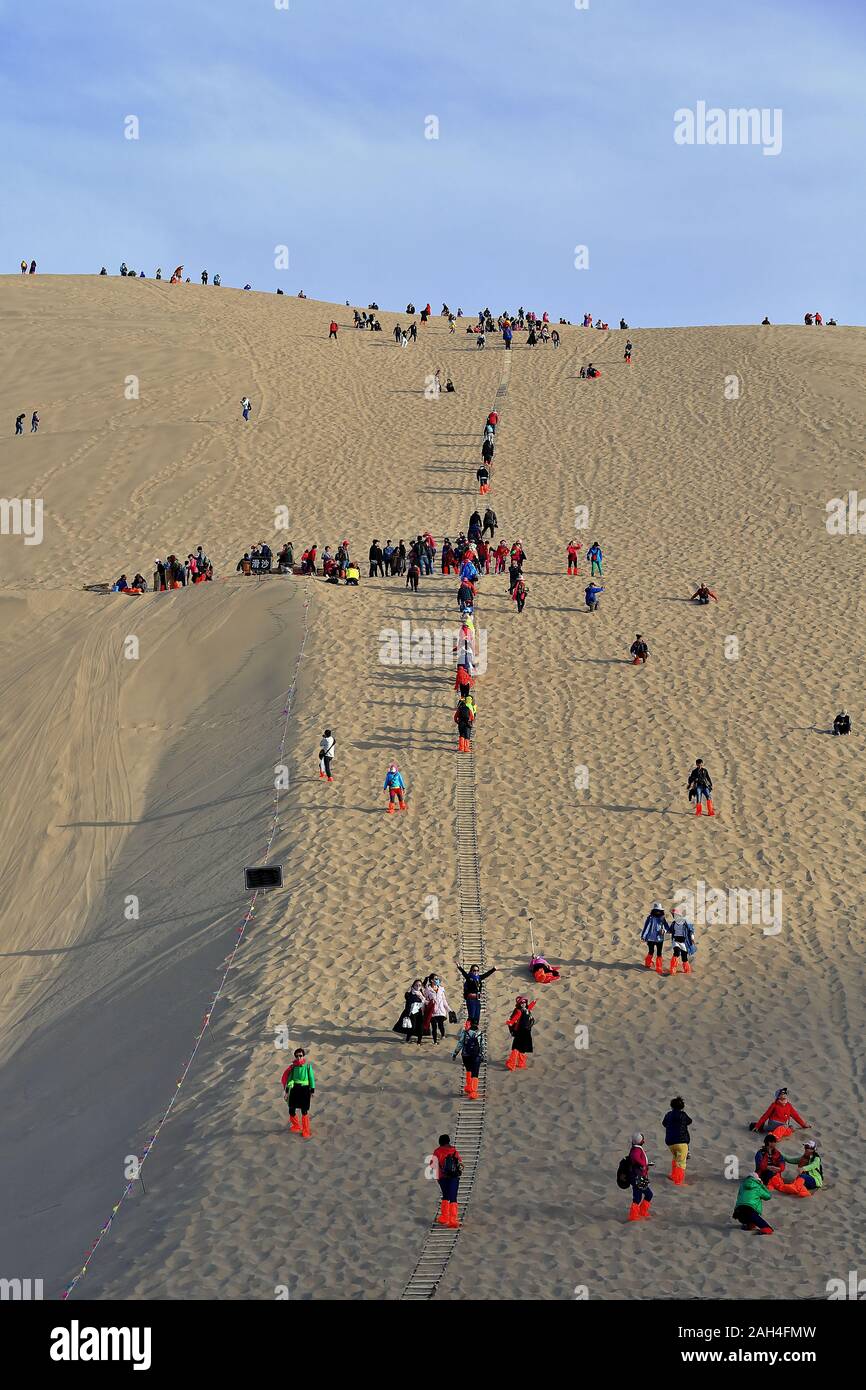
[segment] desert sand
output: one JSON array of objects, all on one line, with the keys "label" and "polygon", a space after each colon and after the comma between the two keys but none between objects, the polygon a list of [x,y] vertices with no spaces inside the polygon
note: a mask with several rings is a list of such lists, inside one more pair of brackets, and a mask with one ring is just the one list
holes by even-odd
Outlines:
[{"label": "desert sand", "polygon": [[[0,403],[0,494],[44,500],[43,544],[0,536],[3,821],[0,839],[0,1165],[2,1274],[44,1279],[47,1297],[68,1286],[126,1186],[126,1156],[139,1154],[172,1097],[247,911],[242,866],[259,862],[271,824],[285,701],[306,635],[285,747],[289,777],[273,848],[286,888],[261,898],[170,1119],[72,1298],[189,1299],[399,1298],[437,1207],[424,1158],[456,1117],[463,1071],[445,1048],[404,1048],[391,1031],[409,981],[436,969],[459,1007],[453,669],[382,665],[379,635],[402,624],[453,625],[455,581],[435,575],[412,597],[401,580],[365,579],[370,539],[456,534],[474,510],[480,429],[500,382],[506,355],[434,320],[405,351],[389,335],[400,315],[381,313],[383,334],[357,333],[345,306],[163,282],[41,276],[0,279],[4,355]],[[827,534],[825,504],[859,486],[866,330],[789,326],[631,330],[636,360],[622,363],[623,334],[564,327],[559,351],[515,343],[490,496],[506,539],[524,541],[529,601],[518,618],[503,576],[483,580],[479,609],[488,647],[474,747],[480,866],[491,982],[482,1160],[439,1299],[569,1299],[583,1285],[591,1298],[824,1298],[826,1281],[856,1268],[865,1233],[856,1162],[864,1088],[862,711],[863,537]],[[746,1173],[758,1144],[746,1127],[784,1084],[820,1141],[831,1184],[810,1201],[772,1200],[774,1272],[732,1220],[731,1159]],[[639,932],[650,903],[697,884],[782,892],[782,927],[699,925],[694,975],[672,979],[645,972]],[[239,578],[234,564],[251,542],[285,540],[274,519],[286,505],[295,549],[350,540],[363,572],[358,590],[297,578]],[[536,990],[535,1054],[524,1073],[505,1072],[507,1012],[528,981],[527,912],[562,981]],[[136,599],[83,591],[203,543],[218,582]],[[318,1075],[311,1143],[290,1137],[278,1081],[288,1055],[274,1044],[280,1028],[308,1049]],[[631,1227],[613,1175],[636,1127],[656,1164],[655,1221]],[[590,616],[564,558],[581,505],[606,554],[602,610]],[[687,1188],[669,1184],[660,1118],[680,1091],[694,1120]],[[694,818],[684,784],[697,755],[715,779],[716,820]],[[407,776],[410,812],[389,818],[380,786],[392,756]],[[326,724],[338,735],[334,785],[320,783],[315,754]],[[425,399],[425,376],[441,365],[457,394]],[[39,435],[13,438],[13,417],[39,408]],[[853,738],[825,734],[841,705],[852,710]],[[625,664],[636,631],[651,647],[645,669]],[[686,602],[701,579],[720,596],[708,609]],[[577,378],[589,358],[604,372],[595,383]]]}]

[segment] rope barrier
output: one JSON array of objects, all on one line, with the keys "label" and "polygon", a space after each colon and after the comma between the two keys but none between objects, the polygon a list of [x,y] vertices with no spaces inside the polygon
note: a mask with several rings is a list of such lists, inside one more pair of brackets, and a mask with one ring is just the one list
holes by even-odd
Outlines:
[{"label": "rope barrier", "polygon": [[[194,1063],[198,1051],[220,998],[254,912],[257,899],[261,890],[256,888],[240,926],[236,928],[237,939],[228,957],[224,972],[205,1015],[191,1053],[175,1086],[175,1092],[138,1158],[138,1175],[129,1181],[95,1239],[87,1250],[82,1266],[60,1295],[62,1300],[68,1299],[79,1282],[87,1273],[92,1259],[110,1230],[115,1218],[140,1177],[141,1172],[176,1104],[182,1087]],[[303,614],[304,620],[303,636],[296,660],[291,683],[285,695],[281,739],[276,761],[280,763],[283,759],[299,672],[309,633],[309,596],[305,593]],[[267,865],[279,825],[279,818],[281,789],[275,788],[272,817],[268,838],[263,851],[263,865]]]}]

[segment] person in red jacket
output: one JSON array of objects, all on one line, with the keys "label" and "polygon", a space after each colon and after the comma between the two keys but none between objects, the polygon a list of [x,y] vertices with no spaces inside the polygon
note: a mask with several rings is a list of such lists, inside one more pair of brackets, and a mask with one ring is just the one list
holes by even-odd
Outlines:
[{"label": "person in red jacket", "polygon": [[811,1128],[802,1118],[788,1099],[788,1088],[780,1088],[776,1093],[774,1100],[757,1122],[750,1123],[749,1130],[773,1133],[777,1139],[789,1137],[793,1132],[789,1122],[793,1120],[802,1130]]},{"label": "person in red jacket", "polygon": [[567,571],[569,575],[575,575],[579,574],[578,562],[579,558],[580,543],[573,540],[567,545]]},{"label": "person in red jacket", "polygon": [[487,424],[492,426],[494,434],[499,421],[499,413],[494,409],[489,414],[487,418]]},{"label": "person in red jacket", "polygon": [[329,328],[329,342],[331,339],[336,340],[338,332],[338,325],[335,320],[331,320]]},{"label": "person in red jacket", "polygon": [[459,1229],[458,1208],[458,1192],[460,1179],[463,1169],[463,1163],[458,1151],[452,1144],[448,1134],[440,1134],[439,1143],[433,1154],[436,1175],[442,1196],[440,1211],[436,1223],[454,1229]]},{"label": "person in red jacket", "polygon": [[536,1001],[529,1002],[525,996],[520,995],[516,997],[515,1009],[506,1023],[512,1038],[512,1048],[506,1063],[506,1068],[511,1071],[526,1068],[526,1053],[533,1052],[532,1028],[535,1023],[530,1011],[534,1009]]}]

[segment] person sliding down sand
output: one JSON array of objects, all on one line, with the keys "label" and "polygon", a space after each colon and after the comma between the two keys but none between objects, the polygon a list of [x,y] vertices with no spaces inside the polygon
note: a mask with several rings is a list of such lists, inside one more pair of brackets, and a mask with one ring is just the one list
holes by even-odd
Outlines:
[{"label": "person sliding down sand", "polygon": [[717,601],[717,595],[702,583],[691,597],[691,601],[704,605],[709,604],[711,599]]},{"label": "person sliding down sand", "polygon": [[833,723],[833,734],[838,736],[849,735],[851,731],[851,721],[847,710],[843,709],[835,717]]},{"label": "person sliding down sand", "polygon": [[561,973],[558,968],[552,967],[543,954],[534,954],[531,959],[529,968],[536,983],[541,984],[546,984],[554,982],[560,979]]},{"label": "person sliding down sand", "polygon": [[630,654],[633,659],[631,664],[636,665],[645,664],[649,656],[649,652],[647,644],[640,634],[637,634],[635,640],[630,648]]},{"label": "person sliding down sand", "polygon": [[383,790],[389,794],[388,814],[394,814],[398,809],[402,812],[407,809],[404,797],[405,783],[397,764],[393,762],[389,766],[383,786]]},{"label": "person sliding down sand", "polygon": [[715,813],[712,798],[712,792],[713,786],[711,776],[699,757],[689,775],[687,785],[689,800],[695,800],[695,815],[701,815],[704,801],[707,807],[707,815],[714,817]]}]

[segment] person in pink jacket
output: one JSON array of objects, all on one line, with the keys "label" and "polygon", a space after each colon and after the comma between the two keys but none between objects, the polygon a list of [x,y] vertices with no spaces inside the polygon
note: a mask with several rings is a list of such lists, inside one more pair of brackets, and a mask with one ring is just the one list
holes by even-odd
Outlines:
[{"label": "person in pink jacket", "polygon": [[787,1088],[781,1088],[776,1092],[774,1100],[757,1122],[750,1123],[749,1130],[774,1133],[777,1139],[790,1136],[793,1132],[790,1122],[792,1120],[802,1129],[810,1128],[789,1101]]},{"label": "person in pink jacket", "polygon": [[653,1194],[649,1181],[649,1169],[651,1165],[646,1152],[643,1132],[637,1132],[632,1135],[631,1146],[628,1156],[632,1189],[632,1201],[627,1220],[634,1221],[649,1218]]}]

